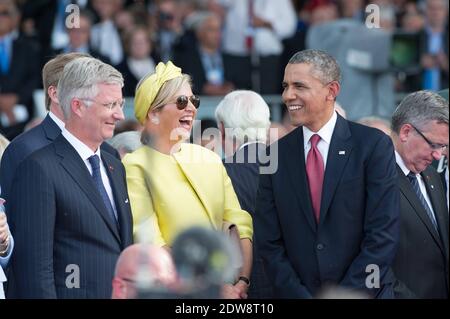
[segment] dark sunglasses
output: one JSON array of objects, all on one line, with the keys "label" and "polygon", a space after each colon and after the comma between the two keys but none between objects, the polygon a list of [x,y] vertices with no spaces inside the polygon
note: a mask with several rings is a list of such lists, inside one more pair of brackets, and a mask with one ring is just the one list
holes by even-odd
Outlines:
[{"label": "dark sunglasses", "polygon": [[182,110],[186,108],[188,104],[189,100],[193,104],[196,109],[198,109],[200,105],[200,99],[198,96],[194,95],[188,97],[184,95],[182,95],[178,97],[176,101],[176,105],[179,110]]}]

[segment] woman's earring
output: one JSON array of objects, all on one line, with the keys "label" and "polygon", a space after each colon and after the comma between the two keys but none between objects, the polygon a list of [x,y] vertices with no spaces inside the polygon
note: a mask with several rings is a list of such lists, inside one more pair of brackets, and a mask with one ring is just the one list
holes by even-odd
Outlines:
[{"label": "woman's earring", "polygon": [[152,117],[151,120],[152,123],[156,125],[158,125],[160,122],[158,117]]}]

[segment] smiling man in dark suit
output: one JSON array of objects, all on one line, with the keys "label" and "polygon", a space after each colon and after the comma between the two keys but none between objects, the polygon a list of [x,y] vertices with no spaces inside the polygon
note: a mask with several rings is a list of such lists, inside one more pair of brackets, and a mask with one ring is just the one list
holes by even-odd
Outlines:
[{"label": "smiling man in dark suit", "polygon": [[335,285],[361,291],[372,297],[381,298],[393,297],[389,268],[393,260],[398,242],[398,232],[399,192],[396,186],[396,173],[393,145],[388,136],[380,131],[345,120],[334,111],[334,103],[340,89],[340,69],[335,59],[323,51],[307,50],[296,53],[286,66],[283,84],[283,99],[287,107],[292,124],[299,127],[278,141],[278,169],[275,173],[260,175],[260,179],[254,223],[256,243],[267,266],[267,272],[273,283],[275,296],[279,298],[312,298],[326,286]]},{"label": "smiling man in dark suit", "polygon": [[82,57],[68,63],[58,84],[58,99],[63,111],[66,125],[61,134],[49,145],[35,152],[22,162],[17,171],[10,195],[10,225],[17,242],[12,260],[12,271],[11,286],[8,290],[9,297],[22,298],[110,298],[115,263],[121,251],[132,243],[132,219],[125,178],[125,171],[120,161],[108,153],[100,150],[100,145],[113,135],[115,123],[124,118],[122,93],[123,79],[120,73],[112,67],[94,58]]},{"label": "smiling man in dark suit", "polygon": [[[14,176],[18,166],[21,162],[35,151],[42,148],[54,141],[64,127],[64,116],[58,101],[57,94],[57,84],[63,72],[64,66],[71,61],[80,57],[88,57],[88,55],[79,53],[69,53],[67,54],[61,54],[55,57],[45,64],[42,73],[43,86],[45,93],[45,103],[48,113],[42,123],[28,131],[24,132],[13,140],[8,146],[3,154],[0,169],[0,182],[3,198],[7,200],[5,204],[6,208],[8,208],[8,199]],[[107,143],[102,143],[101,148],[115,156],[116,158],[120,159],[118,152]]]},{"label": "smiling man in dark suit", "polygon": [[430,91],[418,91],[406,96],[397,108],[392,118],[392,138],[395,146],[398,177],[398,186],[401,192],[400,227],[400,242],[393,266],[394,272],[397,279],[395,286],[396,298],[448,298],[449,288],[449,222],[444,189],[439,176],[435,169],[430,165],[433,160],[439,160],[443,152],[448,148],[449,134],[449,105],[447,101],[437,94]]}]

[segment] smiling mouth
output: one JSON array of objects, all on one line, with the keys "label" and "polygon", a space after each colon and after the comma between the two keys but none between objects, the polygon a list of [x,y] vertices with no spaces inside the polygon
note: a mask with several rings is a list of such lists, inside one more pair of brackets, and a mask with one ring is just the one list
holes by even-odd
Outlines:
[{"label": "smiling mouth", "polygon": [[193,118],[192,116],[185,116],[187,117],[183,117],[179,120],[181,127],[185,128],[186,130],[190,130],[191,126],[192,126]]},{"label": "smiling mouth", "polygon": [[302,109],[303,107],[303,105],[289,105],[288,108],[288,110],[292,112],[292,111],[296,111]]}]

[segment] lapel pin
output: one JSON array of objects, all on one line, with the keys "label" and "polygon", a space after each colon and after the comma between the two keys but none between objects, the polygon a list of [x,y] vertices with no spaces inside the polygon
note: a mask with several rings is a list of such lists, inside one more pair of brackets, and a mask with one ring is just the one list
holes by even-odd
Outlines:
[{"label": "lapel pin", "polygon": [[125,201],[125,205],[126,204],[129,202],[128,197]]},{"label": "lapel pin", "polygon": [[345,155],[346,152],[344,151],[339,151],[339,153],[337,154],[341,155]]},{"label": "lapel pin", "polygon": [[434,189],[434,185],[430,185],[431,189]]}]

